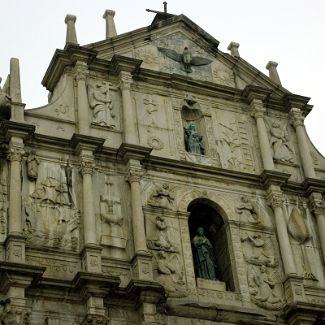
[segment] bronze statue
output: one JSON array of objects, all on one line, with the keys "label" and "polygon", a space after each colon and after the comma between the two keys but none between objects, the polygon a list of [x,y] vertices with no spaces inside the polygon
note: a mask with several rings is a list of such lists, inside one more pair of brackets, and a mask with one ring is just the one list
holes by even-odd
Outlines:
[{"label": "bronze statue", "polygon": [[164,54],[171,59],[175,61],[179,62],[183,64],[183,70],[187,73],[191,73],[192,71],[191,67],[192,65],[197,66],[201,66],[209,64],[213,61],[212,60],[205,58],[192,56],[191,52],[189,51],[188,47],[184,47],[183,53],[181,54],[173,50],[165,48],[158,47],[158,50]]},{"label": "bronze statue", "polygon": [[196,229],[196,234],[192,241],[195,274],[197,278],[200,278],[212,280],[217,280],[218,278],[217,273],[217,269],[214,256],[213,247],[209,240],[204,234],[204,228],[200,227]]},{"label": "bronze statue", "polygon": [[191,153],[202,155],[204,155],[205,149],[202,142],[203,136],[202,136],[197,132],[194,124],[190,123],[188,127],[184,129],[185,144],[186,150],[187,151]]}]

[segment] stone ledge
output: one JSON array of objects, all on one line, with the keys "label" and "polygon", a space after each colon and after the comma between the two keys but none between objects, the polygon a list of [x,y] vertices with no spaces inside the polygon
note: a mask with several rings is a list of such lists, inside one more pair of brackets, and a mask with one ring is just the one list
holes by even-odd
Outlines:
[{"label": "stone ledge", "polygon": [[196,278],[197,288],[202,289],[212,290],[217,291],[226,291],[226,286],[225,282],[213,280],[204,279],[200,278]]}]

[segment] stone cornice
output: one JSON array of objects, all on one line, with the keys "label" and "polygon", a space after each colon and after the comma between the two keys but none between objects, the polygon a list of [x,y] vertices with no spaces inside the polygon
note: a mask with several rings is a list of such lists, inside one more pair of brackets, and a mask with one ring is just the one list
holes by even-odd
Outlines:
[{"label": "stone cornice", "polygon": [[255,99],[258,100],[265,101],[272,92],[272,90],[258,86],[252,85],[247,85],[242,92],[242,96],[248,99],[249,103],[250,102]]},{"label": "stone cornice", "polygon": [[132,58],[119,55],[114,55],[111,60],[110,63],[110,71],[116,75],[118,75],[121,71],[125,71],[134,74],[139,70],[141,63],[142,65],[142,60]]},{"label": "stone cornice", "polygon": [[53,91],[66,66],[73,66],[78,61],[85,62],[88,64],[92,62],[96,57],[97,53],[98,52],[85,47],[70,43],[65,46],[64,50],[57,49],[54,54],[49,66],[42,81],[42,85],[49,91]]},{"label": "stone cornice", "polygon": [[17,122],[9,121],[3,121],[1,122],[0,123],[0,131],[3,135],[7,141],[11,138],[9,137],[16,136],[25,139],[30,136],[35,132],[35,126],[30,124]]},{"label": "stone cornice", "polygon": [[129,161],[130,159],[134,159],[140,161],[142,161],[148,158],[152,150],[152,148],[146,147],[140,145],[136,145],[132,144],[122,143],[119,148],[117,154],[117,158],[122,160],[125,161]]},{"label": "stone cornice", "polygon": [[271,185],[284,186],[282,185],[286,184],[289,179],[291,175],[290,174],[274,170],[264,170],[261,175],[261,181],[263,185],[266,189],[267,188]]},{"label": "stone cornice", "polygon": [[105,139],[91,136],[87,135],[88,136],[74,133],[70,141],[70,144],[71,148],[75,149],[77,152],[82,149],[87,150],[94,152],[101,149],[105,141]]},{"label": "stone cornice", "polygon": [[294,94],[288,93],[289,94],[285,94],[283,98],[284,107],[285,107],[287,111],[289,111],[293,108],[297,108],[301,110],[304,116],[306,116],[311,110],[313,106],[312,105],[308,105],[308,103],[310,99],[309,97],[302,96]]},{"label": "stone cornice", "polygon": [[325,191],[325,180],[310,178],[306,178],[302,184],[303,187],[305,192],[305,196],[308,196],[314,192],[319,193],[324,193]]},{"label": "stone cornice", "polygon": [[27,287],[33,283],[34,284],[38,282],[41,278],[43,274],[46,269],[46,267],[25,264],[21,263],[17,263],[5,261],[0,261],[0,292],[7,292],[11,285],[22,287]]}]

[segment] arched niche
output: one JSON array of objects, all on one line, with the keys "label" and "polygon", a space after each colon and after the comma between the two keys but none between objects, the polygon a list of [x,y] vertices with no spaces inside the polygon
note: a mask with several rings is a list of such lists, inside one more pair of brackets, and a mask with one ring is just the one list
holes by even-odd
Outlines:
[{"label": "arched niche", "polygon": [[[235,291],[235,288],[232,270],[230,260],[228,243],[222,209],[214,202],[208,199],[203,198],[199,198],[192,201],[188,206],[187,211],[190,212],[188,221],[190,237],[192,245],[193,264],[196,278],[201,278],[209,280],[216,280],[225,282],[227,290]],[[203,228],[204,235],[211,244],[211,254],[213,254],[213,260],[215,264],[215,271],[216,279],[210,278],[211,272],[206,276],[202,275],[202,270],[198,265],[198,259],[197,238],[202,234],[198,234],[198,228]]]}]

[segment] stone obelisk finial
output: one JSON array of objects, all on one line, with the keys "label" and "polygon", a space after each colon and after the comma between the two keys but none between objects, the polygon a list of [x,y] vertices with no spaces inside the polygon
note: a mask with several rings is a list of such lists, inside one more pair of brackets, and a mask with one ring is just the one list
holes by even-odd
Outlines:
[{"label": "stone obelisk finial", "polygon": [[76,16],[68,14],[65,18],[65,22],[67,26],[66,35],[66,44],[70,43],[79,45],[78,44],[76,32],[75,23],[77,18],[76,17]]},{"label": "stone obelisk finial", "polygon": [[269,76],[271,80],[280,85],[281,85],[281,83],[279,75],[277,71],[277,69],[278,63],[273,61],[269,61],[266,66],[266,70],[267,68],[269,71]]},{"label": "stone obelisk finial", "polygon": [[232,41],[228,46],[227,48],[231,53],[232,56],[236,57],[240,57],[240,55],[238,49],[240,45],[241,44]]},{"label": "stone obelisk finial", "polygon": [[114,21],[115,11],[111,10],[106,10],[103,15],[103,17],[106,21],[106,39],[116,36],[117,34]]}]

